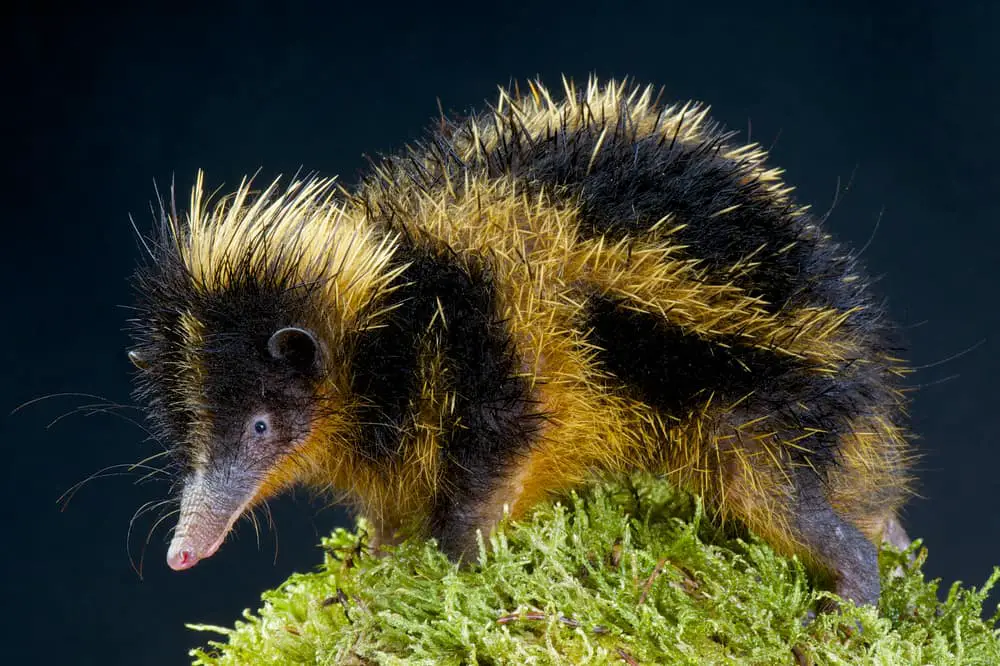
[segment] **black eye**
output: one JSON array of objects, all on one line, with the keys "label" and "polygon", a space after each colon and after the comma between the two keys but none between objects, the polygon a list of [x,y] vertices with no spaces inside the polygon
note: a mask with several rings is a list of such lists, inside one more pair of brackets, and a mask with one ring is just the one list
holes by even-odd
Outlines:
[{"label": "black eye", "polygon": [[263,420],[257,420],[254,424],[254,431],[258,434],[264,434],[268,429],[267,423]]}]

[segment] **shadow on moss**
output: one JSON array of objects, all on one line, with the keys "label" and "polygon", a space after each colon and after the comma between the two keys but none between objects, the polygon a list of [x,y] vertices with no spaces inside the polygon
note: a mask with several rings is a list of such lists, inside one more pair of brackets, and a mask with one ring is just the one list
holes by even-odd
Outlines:
[{"label": "shadow on moss", "polygon": [[982,621],[982,605],[991,587],[1000,579],[999,567],[980,590],[953,586],[942,604],[937,597],[938,581],[925,581],[921,569],[927,553],[917,541],[906,554],[886,550],[882,555],[883,591],[878,609],[849,607],[840,615],[824,614],[808,622],[819,602],[833,595],[812,589],[800,562],[776,556],[766,544],[749,535],[726,532],[703,517],[699,503],[645,475],[620,484],[600,485],[538,509],[529,520],[502,525],[486,544],[481,541],[478,563],[460,570],[427,542],[405,542],[388,557],[374,558],[364,553],[364,522],[355,533],[340,529],[323,541],[324,561],[316,573],[295,574],[278,589],[263,594],[263,607],[231,628],[189,624],[192,629],[221,633],[225,637],[191,653],[195,664],[505,664],[509,663],[622,664],[1000,664],[1000,611]]}]

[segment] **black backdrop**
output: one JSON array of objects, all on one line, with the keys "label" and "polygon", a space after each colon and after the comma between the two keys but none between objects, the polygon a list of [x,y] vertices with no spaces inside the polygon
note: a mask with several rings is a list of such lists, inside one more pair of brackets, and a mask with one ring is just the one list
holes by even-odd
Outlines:
[{"label": "black backdrop", "polygon": [[[475,5],[354,3],[340,7],[243,3],[193,15],[169,8],[90,9],[86,14],[9,13],[3,20],[5,138],[2,261],[0,428],[2,519],[5,662],[178,664],[203,637],[183,629],[184,621],[231,624],[243,608],[256,606],[260,591],[318,562],[317,537],[345,519],[340,512],[289,498],[274,504],[279,538],[268,530],[259,547],[247,526],[212,559],[181,575],[165,568],[164,524],[152,534],[141,578],[131,569],[125,545],[130,516],[141,503],[164,496],[163,482],[134,486],[121,477],[91,482],[62,513],[55,501],[66,488],[107,464],[134,461],[155,451],[138,428],[107,416],[67,418],[46,431],[46,423],[85,399],[52,399],[8,417],[6,411],[31,398],[59,391],[93,392],[121,402],[130,399],[121,304],[131,302],[125,281],[139,252],[127,215],[148,226],[153,179],[166,184],[174,173],[183,195],[198,167],[206,168],[209,184],[233,186],[241,174],[261,168],[264,178],[304,168],[354,181],[363,155],[394,150],[418,135],[441,104],[459,111],[495,97],[495,85],[536,75],[556,86],[561,72],[582,80],[589,72],[666,85],[669,97],[709,101],[717,117],[768,145],[802,198],[825,211],[838,185],[854,177],[829,221],[836,236],[863,246],[884,214],[864,257],[910,341],[920,389],[912,410],[922,454],[922,494],[905,515],[909,531],[930,541],[929,575],[980,584],[1000,558],[996,503],[1000,303],[997,247],[1000,135],[1000,10],[994,2],[865,3],[805,3],[536,3]],[[152,519],[139,520],[128,548],[139,558]],[[960,358],[937,363],[981,341],[986,342]]]}]

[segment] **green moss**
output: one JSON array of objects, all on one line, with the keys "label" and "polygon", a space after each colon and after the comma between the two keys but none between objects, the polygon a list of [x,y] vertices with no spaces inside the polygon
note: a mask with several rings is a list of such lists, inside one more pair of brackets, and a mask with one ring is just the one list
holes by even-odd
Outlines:
[{"label": "green moss", "polygon": [[[916,558],[889,551],[882,553],[883,592],[879,609],[849,607],[841,614],[822,614],[813,622],[803,621],[829,593],[813,590],[800,563],[777,556],[759,539],[724,532],[702,517],[700,506],[689,497],[647,477],[637,477],[626,484],[594,487],[568,501],[540,507],[529,520],[501,526],[487,544],[481,544],[478,564],[459,570],[427,542],[407,542],[385,558],[372,558],[363,552],[363,522],[357,534],[340,529],[323,541],[324,562],[315,573],[293,575],[283,586],[263,594],[264,606],[231,629],[191,624],[192,629],[222,633],[225,639],[192,652],[195,664],[576,664],[625,663],[656,664],[1000,664],[1000,611],[984,622],[981,608],[990,588],[1000,579],[999,567],[980,590],[952,586],[944,604],[937,601],[937,581],[926,582],[920,569],[927,553],[917,542],[910,551]],[[901,567],[901,576],[888,575]]]}]

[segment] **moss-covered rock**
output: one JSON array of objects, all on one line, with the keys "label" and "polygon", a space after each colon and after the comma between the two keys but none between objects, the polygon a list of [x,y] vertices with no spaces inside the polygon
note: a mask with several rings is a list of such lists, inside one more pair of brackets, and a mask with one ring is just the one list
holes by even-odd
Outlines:
[{"label": "moss-covered rock", "polygon": [[263,594],[264,606],[231,629],[193,624],[190,628],[224,634],[224,640],[192,652],[196,664],[623,664],[1000,664],[1000,611],[984,622],[981,608],[990,588],[1000,579],[999,567],[980,590],[952,586],[944,603],[938,601],[936,581],[926,582],[920,569],[927,552],[916,542],[908,555],[887,551],[882,554],[883,591],[879,609],[847,606],[838,614],[821,614],[811,621],[816,606],[833,595],[813,589],[800,563],[778,556],[757,538],[723,531],[704,518],[696,501],[650,478],[641,475],[624,484],[602,484],[562,502],[539,507],[528,521],[502,525],[488,543],[481,543],[478,563],[460,570],[428,543],[411,540],[381,559],[364,552],[364,523],[354,533],[341,529],[323,541],[324,562],[315,573],[293,575],[283,586]]}]

